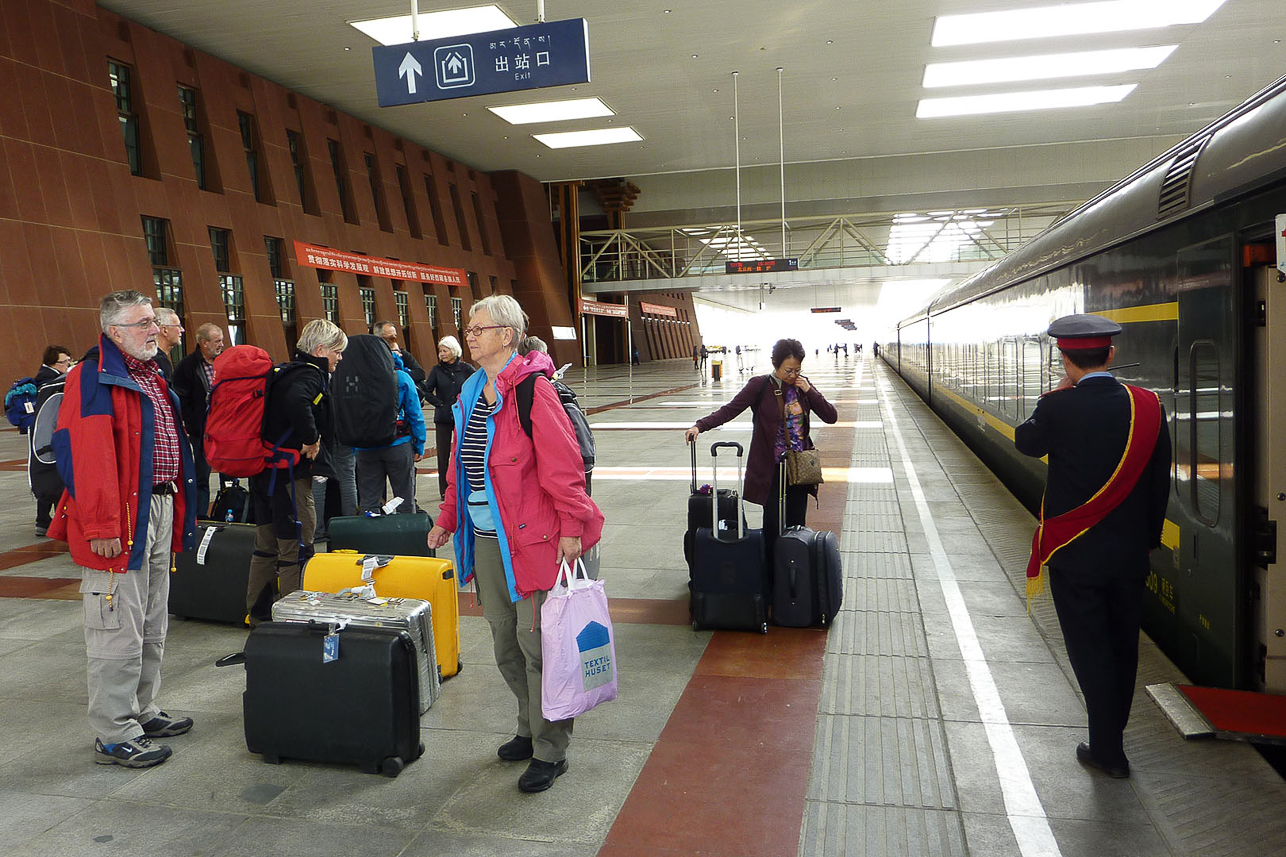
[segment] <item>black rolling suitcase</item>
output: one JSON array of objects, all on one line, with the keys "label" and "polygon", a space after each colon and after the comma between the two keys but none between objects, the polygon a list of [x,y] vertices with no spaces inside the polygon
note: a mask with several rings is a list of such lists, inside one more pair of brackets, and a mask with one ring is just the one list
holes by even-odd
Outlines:
[{"label": "black rolling suitcase", "polygon": [[[696,531],[703,526],[710,526],[715,491],[711,488],[704,486],[705,490],[699,490],[697,483],[696,443],[691,443],[690,447],[691,451],[691,491],[688,502],[687,529],[685,533],[683,545],[685,560],[688,564],[691,584],[692,572],[693,548]],[[735,527],[738,516],[738,489],[734,488],[718,489],[718,520],[722,526],[730,530]]]},{"label": "black rolling suitcase", "polygon": [[773,620],[775,624],[791,627],[826,626],[832,622],[842,603],[842,575],[838,542],[834,533],[828,531],[818,532],[807,527],[793,526],[785,529],[775,542],[773,564]]},{"label": "black rolling suitcase", "polygon": [[265,762],[276,764],[287,758],[359,765],[362,771],[394,777],[425,751],[420,739],[420,698],[416,647],[407,633],[389,628],[348,627],[337,632],[337,659],[326,663],[323,658],[324,641],[335,625],[268,622],[257,626],[245,644],[246,690],[243,696],[245,738],[249,752],[262,754]]},{"label": "black rolling suitcase", "polygon": [[427,547],[427,536],[433,525],[433,519],[427,512],[410,514],[392,514],[369,517],[362,515],[331,518],[329,525],[329,551],[352,550],[362,554],[434,557],[435,551]]},{"label": "black rolling suitcase", "polygon": [[[175,555],[174,573],[170,575],[168,607],[170,613],[182,618],[199,619],[243,625],[246,617],[246,598],[249,576],[249,567],[255,544],[256,527],[252,525],[205,523],[197,526],[196,551],[184,551]],[[256,605],[256,615],[267,617],[275,593],[274,580]]]},{"label": "black rolling suitcase", "polygon": [[[769,603],[764,539],[762,530],[746,530],[742,502],[738,493],[738,508],[732,527],[720,526],[713,502],[710,507],[710,526],[697,529],[694,539],[690,606],[694,630],[717,629],[754,631],[766,634]],[[743,446],[732,441],[712,444],[711,452],[716,461],[712,478],[717,497],[717,451],[723,447],[736,450],[740,483]]]}]

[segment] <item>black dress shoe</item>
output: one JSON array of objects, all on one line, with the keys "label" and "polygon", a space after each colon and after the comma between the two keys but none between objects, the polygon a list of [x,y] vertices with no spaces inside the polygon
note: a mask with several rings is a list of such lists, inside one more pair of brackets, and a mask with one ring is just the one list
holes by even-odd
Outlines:
[{"label": "black dress shoe", "polygon": [[1077,758],[1080,763],[1098,770],[1110,777],[1120,779],[1128,778],[1130,774],[1128,762],[1120,766],[1110,766],[1102,763],[1093,757],[1089,744],[1083,742],[1077,745],[1076,752]]},{"label": "black dress shoe", "polygon": [[533,755],[533,745],[531,737],[515,736],[513,739],[500,746],[497,751],[497,755],[504,761],[519,761],[530,759]]},{"label": "black dress shoe", "polygon": [[541,792],[551,787],[555,779],[560,776],[568,770],[568,764],[565,759],[556,763],[546,762],[533,758],[527,769],[519,778],[518,785],[520,791],[530,793]]}]

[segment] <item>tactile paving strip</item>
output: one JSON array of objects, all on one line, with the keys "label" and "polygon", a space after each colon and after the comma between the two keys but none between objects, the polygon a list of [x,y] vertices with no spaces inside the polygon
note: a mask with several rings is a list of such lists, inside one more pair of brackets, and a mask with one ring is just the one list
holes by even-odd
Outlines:
[{"label": "tactile paving strip", "polygon": [[955,857],[966,853],[960,815],[949,811],[830,803],[809,801],[806,806],[800,853],[822,857],[890,857],[894,855],[914,855],[918,857]]},{"label": "tactile paving strip", "polygon": [[931,668],[927,659],[867,655],[825,658],[823,674],[823,688],[818,711],[828,714],[853,714],[908,718],[938,718],[941,714],[936,695]]},{"label": "tactile paving strip", "polygon": [[942,724],[939,720],[898,717],[834,715],[824,714],[818,717],[818,729],[809,799],[819,801],[942,809],[957,809],[955,792],[946,761],[946,740]]}]

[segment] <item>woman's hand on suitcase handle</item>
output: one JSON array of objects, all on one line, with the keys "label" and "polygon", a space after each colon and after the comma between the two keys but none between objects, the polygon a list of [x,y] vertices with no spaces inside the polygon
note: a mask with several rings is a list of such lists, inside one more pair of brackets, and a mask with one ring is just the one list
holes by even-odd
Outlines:
[{"label": "woman's hand on suitcase handle", "polygon": [[570,564],[574,564],[577,558],[583,554],[581,538],[577,537],[560,537],[558,544],[558,555],[556,561],[561,562],[565,560]]},{"label": "woman's hand on suitcase handle", "polygon": [[685,437],[687,443],[694,443],[701,430],[695,425],[686,430]]},{"label": "woman's hand on suitcase handle", "polygon": [[438,525],[432,527],[427,536],[427,543],[429,548],[436,549],[445,545],[450,539],[450,532]]}]

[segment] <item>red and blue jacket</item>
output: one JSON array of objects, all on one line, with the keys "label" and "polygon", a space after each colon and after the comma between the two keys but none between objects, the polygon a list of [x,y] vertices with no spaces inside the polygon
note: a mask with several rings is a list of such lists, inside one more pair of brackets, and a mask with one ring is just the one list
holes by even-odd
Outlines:
[{"label": "red and blue jacket", "polygon": [[[85,567],[119,573],[143,568],[153,485],[152,450],[155,444],[155,412],[151,400],[130,376],[119,348],[104,335],[98,348],[92,350],[69,372],[52,444],[66,489],[56,508],[48,536],[68,543],[73,562]],[[178,440],[181,458],[179,482],[183,489],[175,495],[171,550],[177,552],[195,547],[195,500],[194,461],[186,434],[180,429]],[[92,552],[90,540],[120,538],[123,552],[111,559]],[[180,403],[174,392],[166,388],[176,426],[181,428]]]}]

